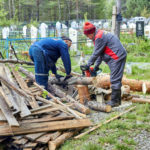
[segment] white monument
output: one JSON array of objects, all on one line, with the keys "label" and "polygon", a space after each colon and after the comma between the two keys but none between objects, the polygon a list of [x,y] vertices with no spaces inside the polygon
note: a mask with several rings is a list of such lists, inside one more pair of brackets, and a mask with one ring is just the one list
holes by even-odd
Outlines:
[{"label": "white monument", "polygon": [[43,38],[48,36],[46,35],[48,27],[47,24],[43,23],[41,23],[40,28],[39,26],[41,37]]},{"label": "white monument", "polygon": [[27,36],[27,26],[25,26],[27,25],[23,26],[23,34],[22,34],[25,39]]},{"label": "white monument", "polygon": [[31,25],[30,31],[31,35],[31,41],[32,43],[36,41],[38,30],[35,26]]},{"label": "white monument", "polygon": [[61,37],[61,27],[62,29],[61,24],[59,21],[56,23],[56,33],[57,37]]},{"label": "white monument", "polygon": [[72,50],[77,51],[77,30],[73,29],[74,28],[69,28],[69,37],[72,41],[71,51]]},{"label": "white monument", "polygon": [[71,28],[76,29],[78,29],[78,25],[76,21],[72,21],[74,22],[71,22]]},{"label": "white monument", "polygon": [[144,35],[148,38],[150,39],[150,25],[146,25],[148,26],[145,26],[144,31]]},{"label": "white monument", "polygon": [[2,30],[2,35],[3,39],[5,39],[9,37],[9,33],[10,31],[9,27],[4,27]]}]

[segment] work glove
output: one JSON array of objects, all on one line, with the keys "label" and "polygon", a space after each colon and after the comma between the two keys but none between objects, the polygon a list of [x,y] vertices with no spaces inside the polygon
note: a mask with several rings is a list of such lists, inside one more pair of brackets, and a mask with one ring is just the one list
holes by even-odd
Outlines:
[{"label": "work glove", "polygon": [[97,66],[95,66],[91,75],[92,76],[97,76],[97,71],[98,73],[102,72],[102,69]]},{"label": "work glove", "polygon": [[60,78],[63,77],[64,77],[64,76],[57,74],[55,76],[58,81],[60,81]]},{"label": "work glove", "polygon": [[80,68],[83,72],[84,71],[89,70],[89,66],[87,65],[81,65]]},{"label": "work glove", "polygon": [[100,70],[98,66],[95,66],[93,70],[93,71],[98,72],[96,71]]},{"label": "work glove", "polygon": [[71,78],[73,76],[71,75],[66,75],[64,79],[64,81],[65,81]]}]

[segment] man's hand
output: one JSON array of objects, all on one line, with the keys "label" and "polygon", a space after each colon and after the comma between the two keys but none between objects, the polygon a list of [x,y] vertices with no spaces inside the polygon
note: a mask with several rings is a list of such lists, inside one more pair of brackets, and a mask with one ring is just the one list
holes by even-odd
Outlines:
[{"label": "man's hand", "polygon": [[66,75],[65,79],[64,77],[64,81],[65,81],[71,78],[73,76],[71,75]]},{"label": "man's hand", "polygon": [[94,68],[94,72],[98,72],[96,71],[100,70],[98,66],[95,66]]},{"label": "man's hand", "polygon": [[89,66],[87,65],[81,65],[80,68],[83,72],[84,71],[89,70]]},{"label": "man's hand", "polygon": [[64,76],[57,74],[55,76],[59,82],[60,80],[60,78],[63,77],[64,77]]}]

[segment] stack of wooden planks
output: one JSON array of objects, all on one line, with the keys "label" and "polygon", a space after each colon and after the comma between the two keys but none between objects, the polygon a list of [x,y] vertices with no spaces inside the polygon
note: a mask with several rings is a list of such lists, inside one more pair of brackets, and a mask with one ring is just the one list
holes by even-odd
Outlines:
[{"label": "stack of wooden planks", "polygon": [[[17,71],[13,65],[7,65],[0,64],[0,143],[2,144],[6,143],[5,145],[6,149],[10,149],[37,150],[54,150],[62,144],[66,140],[76,134],[82,129],[86,127],[91,126],[91,121],[85,117],[89,113],[89,109],[84,106],[76,101],[70,96],[56,89],[58,98],[52,95],[52,94],[46,91],[40,86],[35,83],[33,75],[27,79],[32,80],[32,84],[28,85],[25,81],[26,79],[21,76],[20,72]],[[46,92],[51,99],[49,100],[43,98]],[[63,103],[64,99],[66,99],[66,103]]]}]

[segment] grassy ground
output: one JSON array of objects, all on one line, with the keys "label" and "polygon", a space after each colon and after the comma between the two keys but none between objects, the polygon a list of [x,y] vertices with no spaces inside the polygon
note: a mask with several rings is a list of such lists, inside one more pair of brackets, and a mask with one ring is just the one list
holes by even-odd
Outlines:
[{"label": "grassy ground", "polygon": [[[78,140],[71,139],[65,142],[60,149],[61,150],[110,150],[133,150],[137,149],[138,145],[138,144],[134,138],[138,134],[142,131],[140,130],[145,130],[150,133],[150,119],[149,121],[150,115],[150,105],[148,104],[139,104],[141,105],[136,105],[137,109],[124,115],[119,119],[115,120],[108,124],[101,127],[88,135],[85,136]],[[110,114],[109,118],[117,114],[115,112]]]}]

